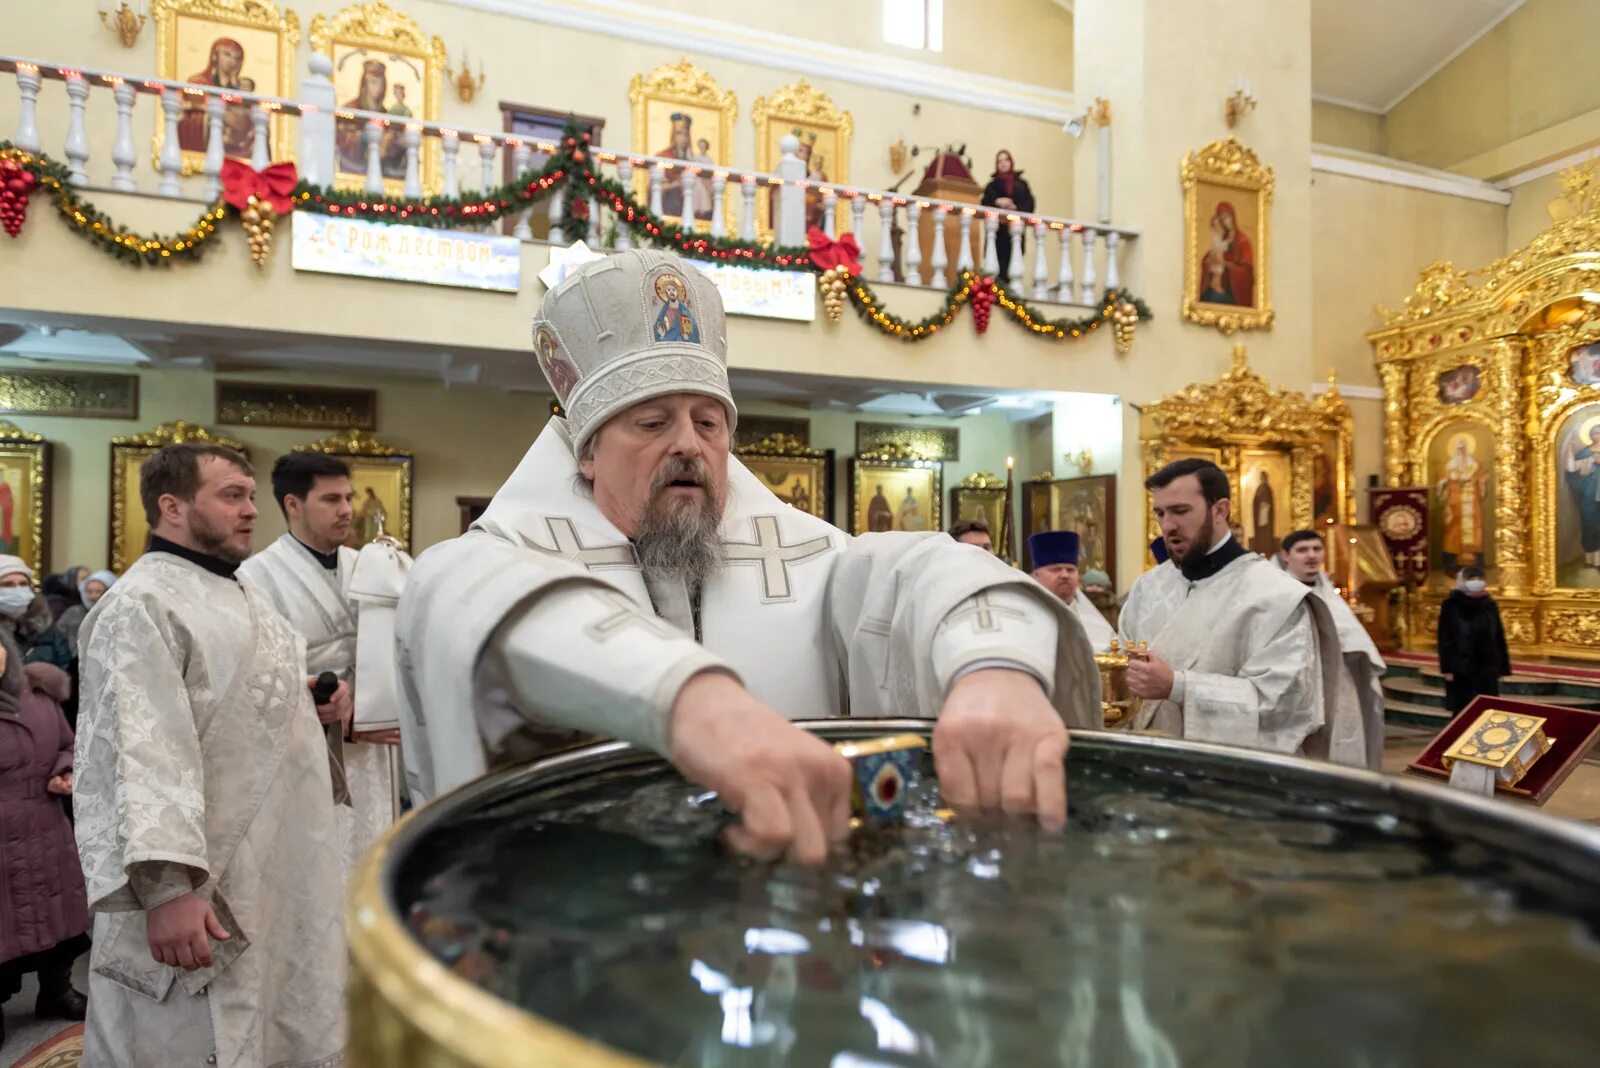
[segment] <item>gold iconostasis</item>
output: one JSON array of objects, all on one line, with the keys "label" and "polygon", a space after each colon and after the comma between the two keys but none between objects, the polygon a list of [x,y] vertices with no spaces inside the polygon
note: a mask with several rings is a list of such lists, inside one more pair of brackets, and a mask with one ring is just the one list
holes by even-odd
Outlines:
[{"label": "gold iconostasis", "polygon": [[1432,644],[1441,604],[1459,568],[1473,563],[1486,568],[1514,652],[1600,659],[1600,288],[1600,180],[1592,163],[1562,176],[1569,215],[1520,250],[1476,271],[1463,271],[1442,260],[1427,267],[1401,309],[1383,312],[1386,326],[1369,334],[1385,390],[1385,480],[1388,485],[1427,488],[1429,579],[1412,603],[1408,629],[1414,645]]}]

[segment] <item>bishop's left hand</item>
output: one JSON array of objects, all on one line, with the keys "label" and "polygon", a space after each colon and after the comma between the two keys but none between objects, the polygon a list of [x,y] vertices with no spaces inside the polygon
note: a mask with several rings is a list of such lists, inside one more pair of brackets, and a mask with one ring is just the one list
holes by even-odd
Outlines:
[{"label": "bishop's left hand", "polygon": [[1171,695],[1174,682],[1174,671],[1170,664],[1153,652],[1145,658],[1130,658],[1126,676],[1129,692],[1142,699],[1167,700]]},{"label": "bishop's left hand", "polygon": [[983,669],[966,674],[950,689],[933,733],[933,752],[944,798],[954,807],[1000,808],[1009,813],[1037,812],[1041,825],[1053,831],[1063,826],[1067,815],[1064,759],[1070,744],[1067,729],[1039,682],[1027,672],[1008,669]]}]

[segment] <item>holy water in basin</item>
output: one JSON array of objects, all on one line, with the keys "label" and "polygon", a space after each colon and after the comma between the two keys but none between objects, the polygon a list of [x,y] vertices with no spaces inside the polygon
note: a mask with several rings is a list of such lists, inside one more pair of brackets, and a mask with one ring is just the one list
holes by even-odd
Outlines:
[{"label": "holy water in basin", "polygon": [[[1026,819],[939,820],[930,766],[905,827],[863,835],[827,870],[763,866],[724,855],[712,844],[726,814],[659,761],[609,747],[470,788],[425,811],[401,832],[376,871],[388,908],[439,963],[531,1015],[649,1061],[678,1065],[1135,1065],[1139,1066],[1600,1065],[1600,859],[1590,831],[1367,776],[1173,742],[1082,735],[1069,758],[1070,830],[1051,836]],[[829,737],[868,737],[885,725],[832,724]],[[359,929],[354,936],[358,970],[374,968]],[[482,1051],[458,1063],[512,1063]]]}]

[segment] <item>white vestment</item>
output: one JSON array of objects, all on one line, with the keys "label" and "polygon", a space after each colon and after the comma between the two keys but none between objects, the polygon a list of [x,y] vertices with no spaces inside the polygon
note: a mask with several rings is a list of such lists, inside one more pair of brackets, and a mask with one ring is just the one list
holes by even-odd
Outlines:
[{"label": "white vestment", "polygon": [[1326,606],[1307,589],[1260,556],[1248,552],[1205,579],[1191,583],[1177,566],[1160,566],[1138,577],[1118,620],[1124,642],[1148,642],[1150,651],[1168,662],[1176,673],[1173,694],[1168,700],[1144,700],[1133,727],[1152,727],[1183,738],[1322,757],[1360,767],[1366,760],[1360,717],[1340,715],[1337,691],[1342,672],[1337,635]]},{"label": "white vestment", "polygon": [[735,459],[728,460],[729,491],[721,527],[725,563],[711,574],[695,602],[682,579],[645,578],[630,542],[574,484],[578,469],[561,420],[552,420],[470,533],[432,548],[418,558],[398,611],[405,767],[414,797],[434,794],[485,771],[489,761],[528,756],[529,723],[619,737],[664,753],[671,705],[685,681],[700,670],[724,670],[737,676],[753,695],[792,719],[938,715],[947,687],[962,671],[998,662],[1034,673],[1069,726],[1100,727],[1099,681],[1082,628],[1056,597],[991,555],[938,534],[877,534],[855,538],[780,501]]},{"label": "white vestment", "polygon": [[[76,834],[94,925],[83,1065],[88,1068],[148,1068],[213,1064],[234,1068],[329,1066],[343,1063],[346,949],[342,929],[342,886],[337,834],[328,817],[331,793],[327,751],[306,684],[303,640],[258,592],[174,555],[153,550],[143,555],[98,603],[81,630],[82,687],[75,759]],[[189,972],[154,961],[147,942],[145,901],[158,905],[139,887],[176,881],[205,897],[232,938],[213,942],[213,965]]]},{"label": "white vestment", "polygon": [[[349,583],[358,553],[347,546],[339,546],[337,571],[323,567],[292,534],[285,534],[241,565],[240,575],[259,589],[306,640],[308,674],[313,677],[329,671],[354,687],[357,655],[357,630],[355,608],[348,596]],[[335,806],[347,875],[361,857],[395,819],[391,756],[394,747],[343,739],[338,728],[326,732],[347,784],[349,803]]]},{"label": "white vestment", "polygon": [[1345,714],[1357,716],[1363,724],[1366,765],[1371,770],[1381,770],[1385,734],[1384,701],[1380,678],[1386,672],[1386,665],[1370,635],[1332,584],[1325,572],[1319,572],[1312,588],[1329,609],[1337,634],[1345,669],[1339,695]]},{"label": "white vestment", "polygon": [[1071,602],[1067,602],[1067,608],[1078,618],[1095,653],[1106,653],[1109,649],[1110,643],[1115,634],[1111,625],[1083,591],[1079,588]]}]

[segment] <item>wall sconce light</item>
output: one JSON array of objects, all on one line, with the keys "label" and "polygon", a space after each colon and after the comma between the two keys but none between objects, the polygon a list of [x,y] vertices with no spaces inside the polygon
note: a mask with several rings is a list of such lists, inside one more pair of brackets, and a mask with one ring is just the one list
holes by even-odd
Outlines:
[{"label": "wall sconce light", "polygon": [[1075,452],[1065,452],[1062,457],[1068,466],[1076,468],[1081,475],[1088,475],[1092,470],[1094,462],[1092,449],[1087,445]]},{"label": "wall sconce light", "polygon": [[486,80],[481,61],[478,74],[475,79],[470,70],[470,62],[465,52],[462,53],[462,66],[458,74],[447,67],[446,75],[453,79],[459,99],[464,103],[471,103],[478,91],[482,89]]},{"label": "wall sconce light", "polygon": [[1234,92],[1225,100],[1225,117],[1228,128],[1232,129],[1244,115],[1257,107],[1257,101],[1251,84],[1241,75],[1236,79]]},{"label": "wall sconce light", "polygon": [[1090,126],[1108,127],[1111,121],[1111,107],[1108,100],[1097,96],[1086,110],[1068,119],[1062,126],[1062,131],[1075,138],[1080,138]]},{"label": "wall sconce light", "polygon": [[116,32],[124,48],[132,48],[137,41],[147,20],[147,0],[134,0],[135,7],[130,7],[128,0],[121,0],[120,6],[113,10],[108,0],[99,0],[98,14],[102,24]]}]

